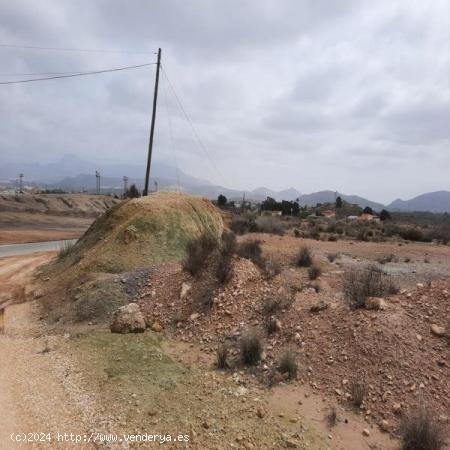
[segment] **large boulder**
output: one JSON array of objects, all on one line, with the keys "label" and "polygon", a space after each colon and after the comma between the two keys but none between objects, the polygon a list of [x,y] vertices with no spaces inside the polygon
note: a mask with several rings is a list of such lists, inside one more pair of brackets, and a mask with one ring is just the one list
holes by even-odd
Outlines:
[{"label": "large boulder", "polygon": [[124,334],[127,333],[139,333],[145,331],[146,325],[144,318],[139,308],[138,304],[134,303],[129,304],[121,307],[114,313],[113,319],[110,326],[111,332]]}]

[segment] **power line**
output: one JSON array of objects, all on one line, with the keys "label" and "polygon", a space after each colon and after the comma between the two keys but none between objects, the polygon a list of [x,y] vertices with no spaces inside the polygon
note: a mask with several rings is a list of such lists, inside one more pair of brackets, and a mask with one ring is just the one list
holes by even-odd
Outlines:
[{"label": "power line", "polygon": [[195,138],[200,148],[205,154],[212,166],[216,171],[222,180],[225,186],[226,182],[224,177],[214,162],[209,153],[206,147],[203,143],[191,119],[187,113],[183,105],[172,84],[169,79],[167,74],[162,65],[161,69],[168,83],[181,110],[183,114],[190,126],[193,132]]},{"label": "power line", "polygon": [[166,110],[166,113],[168,121],[168,126],[170,137],[172,155],[174,159],[175,164],[177,181],[178,191],[179,192],[181,191],[180,182],[179,171],[178,160],[175,149],[173,132],[171,119],[169,111],[168,102],[168,98],[167,87],[166,83],[163,83],[164,98]]},{"label": "power line", "polygon": [[149,51],[139,51],[117,50],[95,49],[66,48],[36,46],[16,44],[0,43],[0,47],[5,48],[13,48],[34,50],[55,51],[79,52],[98,53],[107,53],[130,54],[149,54]]},{"label": "power line", "polygon": [[155,63],[147,63],[145,64],[113,68],[95,71],[75,73],[70,74],[53,76],[41,78],[37,78],[22,80],[16,80],[0,81],[0,85],[15,84],[42,81],[66,78],[99,74],[121,71],[140,68],[157,64]]}]

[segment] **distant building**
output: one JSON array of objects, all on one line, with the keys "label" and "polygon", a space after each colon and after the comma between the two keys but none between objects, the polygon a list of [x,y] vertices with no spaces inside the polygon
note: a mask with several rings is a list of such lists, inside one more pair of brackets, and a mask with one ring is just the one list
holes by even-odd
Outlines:
[{"label": "distant building", "polygon": [[380,221],[380,219],[379,217],[369,213],[363,213],[357,218],[361,221],[376,221],[376,222]]},{"label": "distant building", "polygon": [[282,211],[274,210],[263,210],[261,213],[262,216],[280,216],[282,215]]},{"label": "distant building", "polygon": [[335,218],[336,216],[336,211],[332,210],[326,210],[321,212],[322,216],[329,218]]}]

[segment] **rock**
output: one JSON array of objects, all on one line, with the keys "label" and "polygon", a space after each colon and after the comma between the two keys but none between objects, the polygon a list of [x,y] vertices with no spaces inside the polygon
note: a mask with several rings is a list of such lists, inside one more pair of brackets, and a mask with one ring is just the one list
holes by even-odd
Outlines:
[{"label": "rock", "polygon": [[193,321],[194,321],[199,318],[200,314],[198,313],[192,313],[190,316],[190,320]]},{"label": "rock", "polygon": [[416,284],[417,288],[419,288],[420,289],[424,287],[424,284],[422,283],[418,283]]},{"label": "rock", "polygon": [[402,407],[401,403],[394,403],[392,408],[394,413],[396,414],[400,414],[402,409]]},{"label": "rock", "polygon": [[370,436],[370,433],[369,429],[366,428],[365,430],[364,428],[362,434],[367,437]]},{"label": "rock", "polygon": [[38,299],[42,297],[43,297],[43,292],[40,290],[38,289],[33,292],[33,297],[34,299]]},{"label": "rock", "polygon": [[431,327],[431,332],[435,335],[439,337],[441,337],[445,335],[445,328],[440,326],[436,324],[432,324]]},{"label": "rock", "polygon": [[151,325],[151,330],[155,332],[159,332],[158,333],[162,331],[163,329],[162,325],[158,322],[154,322],[152,326]]},{"label": "rock", "polygon": [[135,333],[144,332],[146,327],[145,321],[137,303],[131,303],[121,307],[114,313],[112,321],[110,327],[111,332],[116,333]]},{"label": "rock", "polygon": [[384,310],[387,306],[385,301],[383,298],[375,297],[368,297],[365,302],[365,307],[366,309],[375,310]]},{"label": "rock", "polygon": [[381,430],[384,432],[389,432],[390,430],[389,422],[386,420],[382,420],[379,425]]},{"label": "rock", "polygon": [[189,283],[183,282],[182,285],[180,295],[180,299],[183,300],[187,295],[190,291],[192,287]]},{"label": "rock", "polygon": [[291,440],[286,440],[286,444],[287,448],[297,448],[297,443],[295,441]]},{"label": "rock", "polygon": [[311,306],[310,311],[310,312],[315,313],[322,311],[328,308],[328,303],[327,303],[322,300],[315,304]]}]

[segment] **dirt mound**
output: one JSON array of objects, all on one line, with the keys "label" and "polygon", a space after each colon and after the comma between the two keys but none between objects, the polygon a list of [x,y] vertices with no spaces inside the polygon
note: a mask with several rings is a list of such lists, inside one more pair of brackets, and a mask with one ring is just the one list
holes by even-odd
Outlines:
[{"label": "dirt mound", "polygon": [[206,230],[219,237],[223,227],[221,216],[208,200],[181,194],[171,193],[157,193],[143,198],[129,200],[113,207],[95,221],[71,252],[68,259],[74,259],[81,268],[103,272],[118,273],[148,266],[153,263],[165,261],[182,256],[188,241]]},{"label": "dirt mound", "polygon": [[21,195],[0,195],[0,211],[14,213],[37,213],[53,215],[58,215],[82,217],[96,217],[111,207],[120,202],[120,200],[106,195],[72,194],[25,194]]}]

